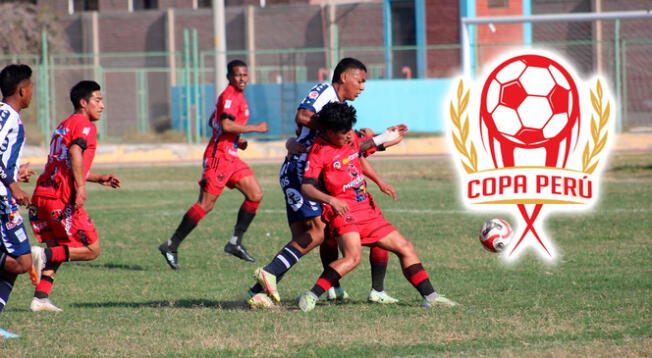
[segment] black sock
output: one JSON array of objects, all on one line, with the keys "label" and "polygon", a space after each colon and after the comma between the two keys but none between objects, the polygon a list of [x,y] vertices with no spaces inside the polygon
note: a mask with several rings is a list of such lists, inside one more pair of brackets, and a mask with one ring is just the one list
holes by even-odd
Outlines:
[{"label": "black sock", "polygon": [[334,284],[332,283],[339,281],[341,275],[335,270],[332,267],[328,266],[323,272],[313,287],[310,291],[319,297],[327,290]]},{"label": "black sock", "polygon": [[244,208],[240,208],[237,218],[236,224],[234,230],[234,234],[237,238],[237,245],[241,245],[242,239],[244,234],[253,220],[256,214],[243,209]]}]

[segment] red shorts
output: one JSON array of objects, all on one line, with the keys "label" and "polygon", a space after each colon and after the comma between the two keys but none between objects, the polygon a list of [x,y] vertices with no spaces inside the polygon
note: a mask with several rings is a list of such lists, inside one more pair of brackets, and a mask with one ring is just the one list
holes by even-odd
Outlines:
[{"label": "red shorts", "polygon": [[331,234],[335,237],[351,232],[356,232],[360,234],[361,242],[362,245],[370,245],[382,239],[394,231],[396,231],[395,227],[385,219],[379,207],[371,199],[358,205],[349,205],[350,211],[343,215],[335,215],[330,206],[325,206],[323,216],[330,226]]},{"label": "red shorts", "polygon": [[38,241],[42,243],[48,241],[55,240],[57,244],[72,247],[82,247],[90,245],[98,241],[98,236],[94,224],[83,207],[75,211],[71,205],[57,199],[52,199],[35,196],[32,200],[32,205],[29,210],[29,218],[34,234]]},{"label": "red shorts", "polygon": [[243,178],[247,176],[253,176],[254,174],[247,164],[238,157],[227,154],[219,155],[213,158],[206,158],[204,161],[204,169],[202,174],[202,178],[199,183],[203,190],[214,195],[220,195],[226,185],[231,189]]}]

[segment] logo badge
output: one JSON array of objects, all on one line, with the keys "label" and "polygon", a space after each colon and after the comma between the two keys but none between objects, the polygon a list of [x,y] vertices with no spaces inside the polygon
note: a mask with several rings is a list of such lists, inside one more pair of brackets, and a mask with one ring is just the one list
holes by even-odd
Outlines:
[{"label": "logo badge", "polygon": [[610,134],[614,133],[612,110],[615,104],[603,79],[597,76],[587,81],[580,79],[569,63],[552,54],[538,52],[514,55],[501,59],[477,84],[468,79],[460,79],[450,98],[448,136],[460,177],[462,200],[469,209],[512,212],[517,222],[514,239],[502,256],[507,261],[515,260],[527,248],[533,248],[544,260],[553,261],[557,256],[554,245],[543,229],[544,218],[553,211],[579,211],[590,207],[597,201],[599,190],[599,176],[608,151]]}]

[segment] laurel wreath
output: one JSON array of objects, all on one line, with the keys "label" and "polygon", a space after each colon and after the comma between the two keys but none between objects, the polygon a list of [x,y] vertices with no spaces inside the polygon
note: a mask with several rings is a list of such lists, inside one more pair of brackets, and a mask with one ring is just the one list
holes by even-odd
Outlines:
[{"label": "laurel wreath", "polygon": [[[462,165],[468,174],[470,174],[478,171],[477,166],[478,156],[473,141],[470,141],[470,146],[467,150],[467,142],[469,134],[469,122],[468,113],[464,117],[469,101],[469,90],[465,90],[463,80],[460,79],[457,90],[457,100],[456,104],[452,99],[450,105],[450,116],[453,124],[457,130],[459,137],[454,131],[452,134],[454,144],[459,153],[467,159],[468,165],[464,160],[460,160]],[[461,122],[462,116],[464,118]]]},{"label": "laurel wreath", "polygon": [[[590,90],[591,101],[594,113],[591,117],[591,139],[587,140],[583,153],[582,160],[582,173],[592,174],[600,161],[596,158],[604,148],[606,144],[608,136],[608,130],[605,129],[610,117],[610,101],[606,101],[606,105],[603,109],[603,92],[600,80],[597,80],[595,91]],[[604,135],[601,134],[604,130]]]}]

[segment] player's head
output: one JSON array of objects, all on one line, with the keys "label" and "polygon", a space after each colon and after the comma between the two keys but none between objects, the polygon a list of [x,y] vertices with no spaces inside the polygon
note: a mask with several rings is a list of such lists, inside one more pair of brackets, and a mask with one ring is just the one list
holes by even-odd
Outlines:
[{"label": "player's head", "polygon": [[0,73],[0,89],[5,100],[14,97],[17,101],[19,106],[18,110],[28,107],[32,99],[33,85],[31,79],[32,71],[29,66],[22,64],[12,64],[5,67]]},{"label": "player's head", "polygon": [[351,142],[353,133],[351,129],[357,120],[355,108],[345,103],[334,102],[325,105],[318,114],[315,114],[317,121],[323,129],[326,139],[336,146],[342,146]]},{"label": "player's head", "polygon": [[335,86],[339,96],[343,100],[353,100],[357,98],[360,93],[364,90],[365,86],[367,69],[365,65],[359,60],[352,58],[345,58],[340,60],[335,69],[333,75],[332,82]]},{"label": "player's head", "polygon": [[73,86],[70,92],[70,98],[76,112],[87,116],[92,121],[96,121],[100,119],[101,113],[104,108],[103,99],[100,86],[97,82],[85,80],[80,82]]},{"label": "player's head", "polygon": [[240,60],[233,60],[228,63],[227,68],[227,78],[230,84],[234,86],[238,90],[242,92],[246,87],[248,79],[248,71],[247,64]]}]

